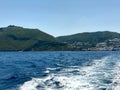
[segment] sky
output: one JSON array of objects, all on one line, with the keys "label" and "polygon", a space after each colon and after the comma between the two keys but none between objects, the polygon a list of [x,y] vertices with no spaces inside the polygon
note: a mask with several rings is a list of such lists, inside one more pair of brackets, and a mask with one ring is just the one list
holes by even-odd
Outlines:
[{"label": "sky", "polygon": [[28,28],[37,28],[41,30],[54,36],[60,36],[73,34],[77,33],[88,32],[103,31],[107,31],[120,32],[120,0],[0,0],[0,27],[5,27],[9,25],[13,25],[20,26]]}]

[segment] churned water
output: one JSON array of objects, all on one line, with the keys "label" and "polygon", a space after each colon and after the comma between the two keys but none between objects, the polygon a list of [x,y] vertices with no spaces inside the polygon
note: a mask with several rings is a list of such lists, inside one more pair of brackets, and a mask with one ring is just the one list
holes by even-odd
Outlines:
[{"label": "churned water", "polygon": [[98,51],[94,52],[92,51],[88,52],[87,51],[83,52],[0,52],[0,90],[120,90],[120,52],[118,51]]}]

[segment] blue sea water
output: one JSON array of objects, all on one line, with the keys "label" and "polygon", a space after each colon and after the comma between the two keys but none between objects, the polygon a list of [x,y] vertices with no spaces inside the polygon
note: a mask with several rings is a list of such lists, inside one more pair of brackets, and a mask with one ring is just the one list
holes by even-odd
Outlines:
[{"label": "blue sea water", "polygon": [[82,52],[0,52],[0,90],[120,90],[120,52],[118,51],[86,51]]}]

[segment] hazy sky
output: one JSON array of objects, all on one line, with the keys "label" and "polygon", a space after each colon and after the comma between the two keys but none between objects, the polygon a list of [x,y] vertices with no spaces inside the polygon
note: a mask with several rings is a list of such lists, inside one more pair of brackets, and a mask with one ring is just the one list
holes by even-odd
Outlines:
[{"label": "hazy sky", "polygon": [[108,30],[111,31],[120,32],[120,0],[0,0],[0,27],[4,27],[10,25],[14,25],[26,27],[31,28],[38,28],[42,30],[43,31],[55,36],[66,35],[83,32],[102,31]]}]

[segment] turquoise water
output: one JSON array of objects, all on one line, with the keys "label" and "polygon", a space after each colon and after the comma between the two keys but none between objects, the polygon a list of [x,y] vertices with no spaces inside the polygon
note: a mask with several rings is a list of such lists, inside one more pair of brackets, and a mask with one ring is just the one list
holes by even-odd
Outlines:
[{"label": "turquoise water", "polygon": [[91,51],[90,52],[84,51],[86,52],[0,52],[0,90],[119,90],[120,88],[120,53],[119,51],[113,52],[115,51],[100,51],[95,52]]}]

